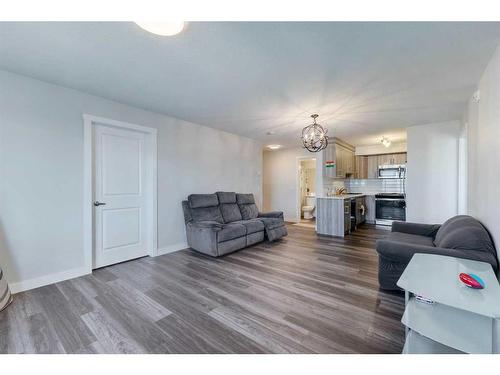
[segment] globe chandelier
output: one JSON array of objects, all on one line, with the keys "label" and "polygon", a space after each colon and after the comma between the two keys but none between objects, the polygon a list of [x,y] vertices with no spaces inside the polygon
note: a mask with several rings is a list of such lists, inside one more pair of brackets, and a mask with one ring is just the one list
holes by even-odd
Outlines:
[{"label": "globe chandelier", "polygon": [[319,124],[316,123],[316,118],[320,115],[316,114],[310,115],[313,119],[313,124],[307,126],[303,128],[301,137],[303,146],[306,149],[310,152],[318,152],[326,148],[328,144],[328,136],[326,135],[328,130]]}]

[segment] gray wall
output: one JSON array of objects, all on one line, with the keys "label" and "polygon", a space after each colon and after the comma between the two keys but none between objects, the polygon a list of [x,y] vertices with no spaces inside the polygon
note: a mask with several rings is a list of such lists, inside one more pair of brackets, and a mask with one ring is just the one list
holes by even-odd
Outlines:
[{"label": "gray wall", "polygon": [[35,279],[49,280],[51,275],[65,273],[82,267],[84,262],[82,225],[83,173],[83,113],[158,128],[158,248],[182,246],[185,241],[184,225],[180,201],[189,194],[225,190],[255,193],[260,205],[261,199],[262,152],[260,143],[250,139],[161,115],[3,71],[0,71],[0,261],[10,282],[24,282]]}]

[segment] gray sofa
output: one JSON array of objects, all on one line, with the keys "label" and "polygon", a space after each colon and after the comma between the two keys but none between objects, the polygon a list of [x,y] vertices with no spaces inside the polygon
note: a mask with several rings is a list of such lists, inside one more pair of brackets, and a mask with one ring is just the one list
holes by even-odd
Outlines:
[{"label": "gray sofa", "polygon": [[379,284],[382,289],[395,290],[399,289],[396,284],[414,253],[424,253],[437,254],[480,261],[491,264],[496,273],[498,269],[497,254],[492,240],[488,232],[478,220],[466,215],[460,215],[447,220],[443,225],[435,225],[400,222],[393,222],[391,233],[385,238],[377,241],[376,248],[379,255]]},{"label": "gray sofa", "polygon": [[282,212],[274,212],[262,213],[258,211],[253,194],[239,194],[232,192],[218,192],[214,194],[191,194],[186,201],[182,202],[186,227],[187,241],[191,248],[205,254],[216,257],[227,254],[262,241],[266,238],[270,241],[274,241],[288,235]]}]

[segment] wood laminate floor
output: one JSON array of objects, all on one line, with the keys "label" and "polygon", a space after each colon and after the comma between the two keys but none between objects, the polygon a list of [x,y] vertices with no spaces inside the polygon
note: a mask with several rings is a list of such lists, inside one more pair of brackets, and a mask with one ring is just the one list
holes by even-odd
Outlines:
[{"label": "wood laminate floor", "polygon": [[262,243],[219,259],[208,258],[189,249],[154,258],[148,257],[96,270],[93,274],[17,294],[12,305],[0,314],[0,353],[400,353],[403,346],[404,329],[400,321],[405,301],[401,294],[379,291],[377,280],[377,256],[373,246],[375,241],[387,232],[370,226],[363,226],[354,234],[343,239],[316,236],[313,229],[289,225],[289,236],[277,243]]}]

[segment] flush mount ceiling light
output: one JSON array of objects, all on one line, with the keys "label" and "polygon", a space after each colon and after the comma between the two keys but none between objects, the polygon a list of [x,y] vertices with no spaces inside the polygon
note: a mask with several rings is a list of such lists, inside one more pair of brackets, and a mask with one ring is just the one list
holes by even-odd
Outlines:
[{"label": "flush mount ceiling light", "polygon": [[313,124],[306,126],[302,131],[302,137],[301,135],[302,143],[304,148],[311,152],[318,152],[326,148],[328,143],[327,129],[316,123],[316,118],[320,115],[316,114],[310,115],[313,119]]},{"label": "flush mount ceiling light", "polygon": [[164,36],[171,36],[175,35],[179,33],[184,29],[185,25],[185,21],[166,21],[162,22],[135,22],[138,26],[147,31],[154,34]]},{"label": "flush mount ceiling light", "polygon": [[381,141],[381,142],[386,148],[390,146],[391,145],[391,141],[385,137],[383,137]]},{"label": "flush mount ceiling light", "polygon": [[282,147],[281,145],[275,144],[270,144],[272,145],[267,145],[267,149],[268,148],[272,150],[276,150]]}]

